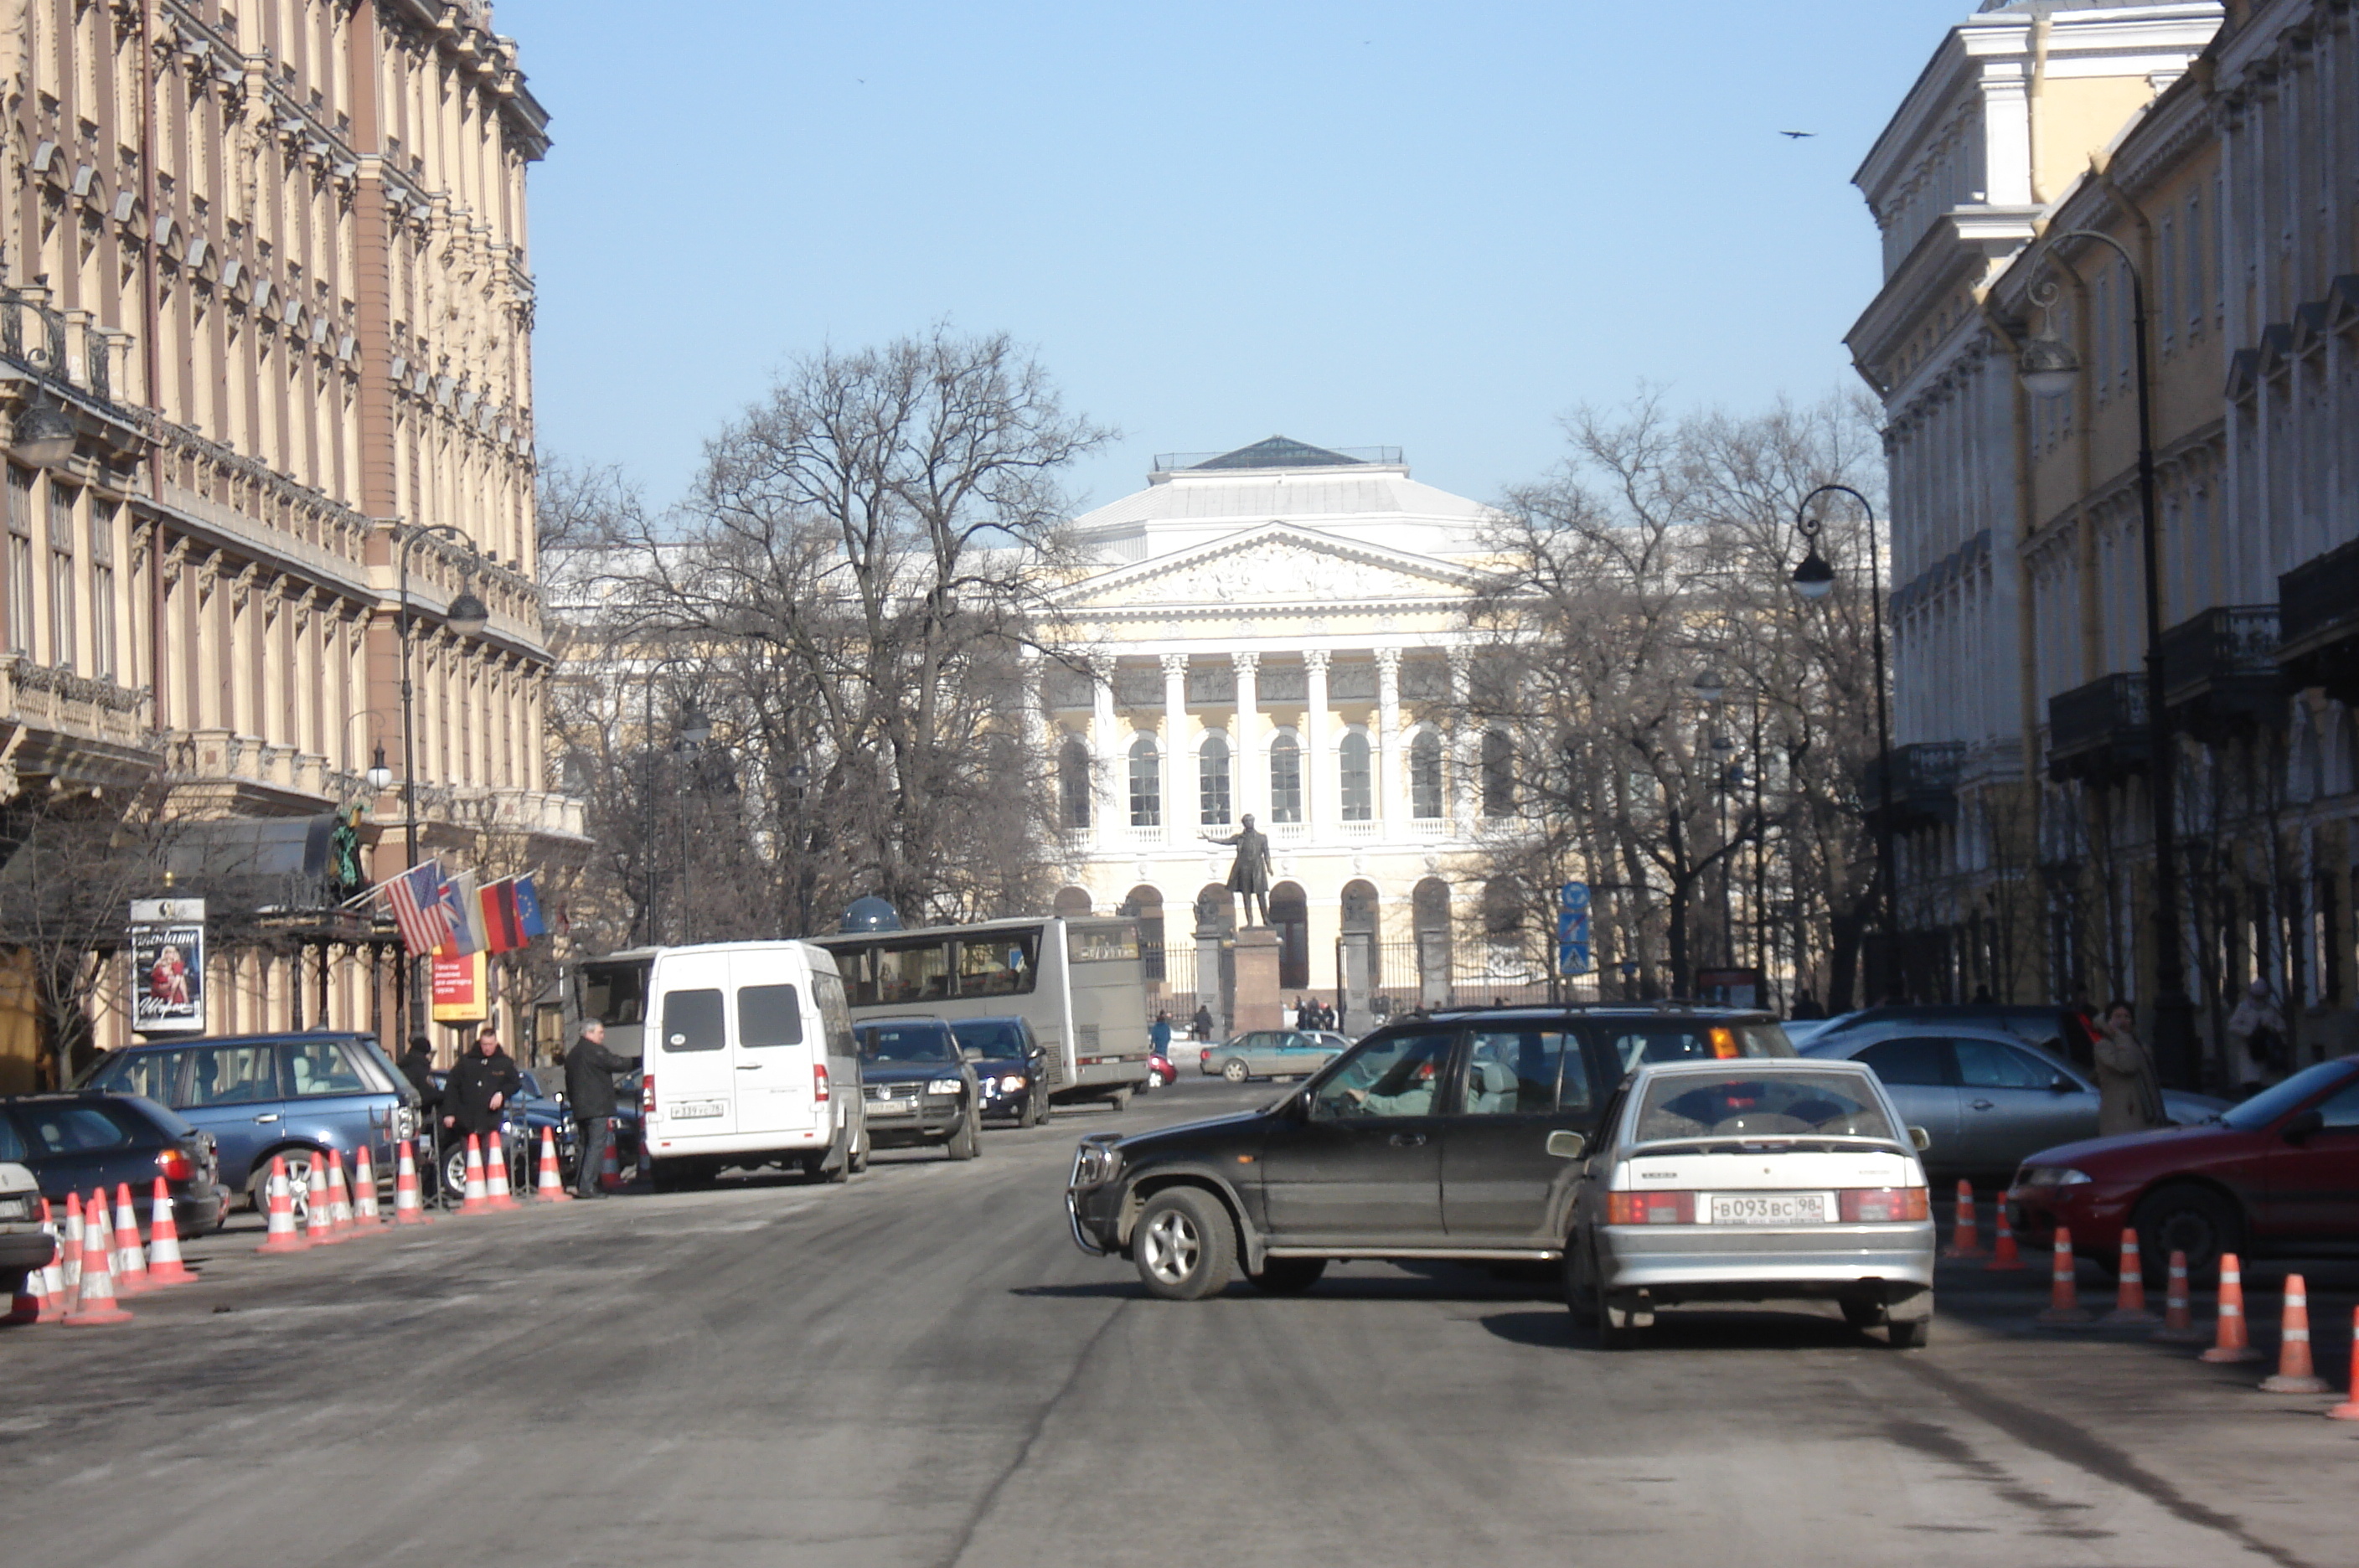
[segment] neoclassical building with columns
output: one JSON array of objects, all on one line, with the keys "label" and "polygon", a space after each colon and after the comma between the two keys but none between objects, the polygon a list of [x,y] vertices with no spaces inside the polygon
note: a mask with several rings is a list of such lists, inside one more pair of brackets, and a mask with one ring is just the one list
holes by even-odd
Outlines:
[{"label": "neoclassical building with columns", "polygon": [[1477,735],[1461,724],[1474,643],[1464,613],[1486,550],[1486,507],[1415,481],[1397,449],[1336,451],[1275,437],[1233,452],[1158,457],[1146,488],[1079,517],[1075,530],[1098,568],[1058,593],[1070,659],[1044,667],[1045,744],[1054,747],[1071,881],[1057,897],[1059,912],[1132,912],[1159,953],[1167,997],[1184,1006],[1220,996],[1210,968],[1234,916],[1224,887],[1234,851],[1219,844],[1250,813],[1272,841],[1272,924],[1282,940],[1282,990],[1402,1003],[1473,986],[1504,994],[1539,980],[1502,944],[1467,940],[1481,925],[1484,895],[1471,858],[1486,816],[1512,811],[1515,762],[1507,736]]}]

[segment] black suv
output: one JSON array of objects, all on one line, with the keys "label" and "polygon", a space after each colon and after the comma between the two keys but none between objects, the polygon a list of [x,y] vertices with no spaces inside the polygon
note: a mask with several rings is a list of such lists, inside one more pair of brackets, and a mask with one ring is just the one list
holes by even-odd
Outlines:
[{"label": "black suv", "polygon": [[1561,1258],[1560,1191],[1576,1167],[1547,1151],[1551,1132],[1593,1133],[1609,1094],[1641,1062],[1795,1055],[1781,1028],[1767,1012],[1663,1006],[1538,1007],[1452,1010],[1399,1019],[1368,1037],[1292,1092],[1260,1110],[1135,1135],[1091,1134],[1080,1145],[1066,1195],[1073,1238],[1085,1252],[1129,1256],[1150,1293],[1179,1301],[1220,1291],[1239,1263],[1255,1284],[1267,1290],[1306,1290],[1337,1257],[1550,1262]]}]

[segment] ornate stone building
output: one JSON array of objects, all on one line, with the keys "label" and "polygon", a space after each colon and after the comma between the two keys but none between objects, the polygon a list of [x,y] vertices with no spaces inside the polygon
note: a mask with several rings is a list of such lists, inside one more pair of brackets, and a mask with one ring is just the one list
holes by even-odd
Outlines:
[{"label": "ornate stone building", "polygon": [[[161,789],[169,811],[204,818],[315,816],[357,803],[369,820],[376,877],[401,866],[400,794],[364,781],[380,748],[397,780],[404,766],[399,594],[405,560],[414,618],[413,731],[422,845],[468,858],[535,860],[579,841],[579,811],[544,780],[540,712],[549,668],[535,584],[526,169],[547,150],[546,118],[481,0],[27,0],[0,37],[7,133],[0,145],[0,416],[6,432],[6,551],[0,567],[0,787],[9,799]],[[228,953],[210,978],[215,1029],[322,1022],[393,1027],[382,932],[347,917],[323,918],[310,943]],[[452,628],[444,611],[469,586],[491,612],[480,632]]]}]

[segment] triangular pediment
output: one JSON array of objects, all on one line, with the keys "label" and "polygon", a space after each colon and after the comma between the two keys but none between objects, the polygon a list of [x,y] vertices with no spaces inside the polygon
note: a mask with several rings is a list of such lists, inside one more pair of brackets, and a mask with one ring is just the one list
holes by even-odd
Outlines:
[{"label": "triangular pediment", "polygon": [[1071,584],[1056,596],[1070,611],[1234,604],[1274,605],[1424,602],[1462,597],[1476,584],[1476,573],[1451,561],[1354,542],[1291,524],[1271,523],[1167,556],[1119,568]]}]

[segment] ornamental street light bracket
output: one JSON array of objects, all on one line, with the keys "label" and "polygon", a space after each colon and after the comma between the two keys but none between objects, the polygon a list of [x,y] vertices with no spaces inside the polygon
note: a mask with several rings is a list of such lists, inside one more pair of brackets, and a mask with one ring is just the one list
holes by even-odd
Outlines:
[{"label": "ornamental street light bracket", "polygon": [[2026,343],[2017,356],[2017,374],[2026,388],[2040,398],[2050,400],[2068,395],[2074,387],[2082,369],[2080,359],[2070,346],[2049,332],[2044,332]]},{"label": "ornamental street light bracket", "polygon": [[375,747],[372,764],[364,776],[364,782],[372,791],[381,793],[389,788],[394,779],[393,771],[388,765],[385,746],[380,743]]},{"label": "ornamental street light bracket", "polygon": [[484,601],[473,593],[471,587],[464,587],[450,603],[445,611],[445,621],[451,630],[462,636],[471,637],[482,633],[488,622],[490,612]]}]

